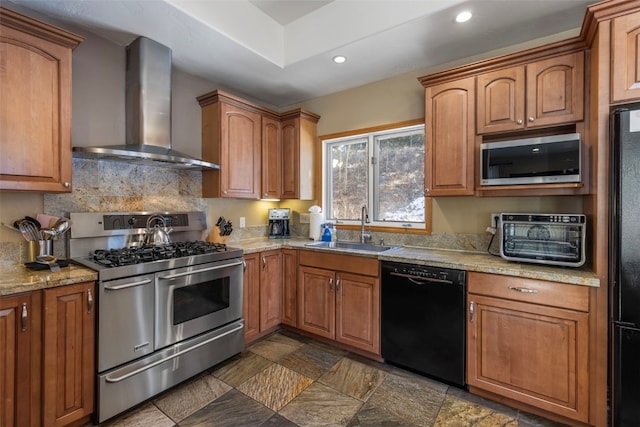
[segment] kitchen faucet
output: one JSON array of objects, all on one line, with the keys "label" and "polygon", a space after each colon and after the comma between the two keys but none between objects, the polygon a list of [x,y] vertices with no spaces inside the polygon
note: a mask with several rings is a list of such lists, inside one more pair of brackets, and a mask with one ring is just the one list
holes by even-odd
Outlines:
[{"label": "kitchen faucet", "polygon": [[372,237],[371,233],[365,233],[365,223],[370,223],[368,212],[366,205],[362,207],[361,218],[361,231],[360,242],[362,243],[366,243],[372,239]]}]

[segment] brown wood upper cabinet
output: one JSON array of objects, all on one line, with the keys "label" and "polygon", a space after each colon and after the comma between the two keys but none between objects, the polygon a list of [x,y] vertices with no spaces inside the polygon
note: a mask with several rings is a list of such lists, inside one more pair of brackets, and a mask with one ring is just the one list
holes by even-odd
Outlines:
[{"label": "brown wood upper cabinet", "polygon": [[280,199],[282,190],[282,168],[283,154],[282,125],[278,119],[262,116],[262,189],[261,198],[270,199]]},{"label": "brown wood upper cabinet", "polygon": [[203,171],[203,197],[222,197],[260,199],[313,199],[314,165],[313,158],[317,124],[320,117],[310,112],[300,109],[277,113],[221,91],[213,91],[197,98],[202,110],[202,156],[204,160],[218,164],[221,170]]},{"label": "brown wood upper cabinet", "polygon": [[315,141],[317,134],[317,126],[320,116],[305,110],[297,109],[282,114],[282,183],[280,199],[293,199],[310,200],[314,199],[315,177],[315,167],[314,163]]},{"label": "brown wood upper cabinet", "polygon": [[477,76],[477,134],[512,131],[551,126],[582,121],[584,117],[584,51],[543,59],[526,64],[484,73]]},{"label": "brown wood upper cabinet", "polygon": [[441,196],[474,195],[474,158],[475,136],[474,128],[475,104],[475,97],[474,78],[471,77],[428,87],[425,92],[426,103],[425,108],[425,155],[425,196]]},{"label": "brown wood upper cabinet", "polygon": [[612,19],[612,46],[611,79],[612,86],[611,101],[615,103],[625,101],[635,101],[640,99],[640,11]]},{"label": "brown wood upper cabinet", "polygon": [[575,420],[587,422],[589,415],[589,291],[587,287],[481,273],[469,272],[468,279],[467,366],[467,381],[471,391],[480,394],[484,391],[526,404],[532,407]]},{"label": "brown wood upper cabinet", "polygon": [[71,192],[71,94],[72,50],[83,41],[82,37],[7,9],[0,7],[0,24],[2,31],[0,42],[0,56],[2,63],[0,70],[0,155],[0,190],[25,190],[51,192]]},{"label": "brown wood upper cabinet", "polygon": [[235,98],[217,91],[198,97],[201,106],[202,118],[202,155],[203,159],[219,165],[221,169],[203,171],[203,197],[219,197],[260,199],[261,187],[261,163],[262,122],[260,112],[240,102]]}]

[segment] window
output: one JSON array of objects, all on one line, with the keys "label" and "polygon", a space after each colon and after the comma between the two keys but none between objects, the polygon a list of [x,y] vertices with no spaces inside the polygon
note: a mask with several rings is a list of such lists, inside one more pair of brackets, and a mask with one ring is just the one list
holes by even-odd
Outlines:
[{"label": "window", "polygon": [[327,217],[346,224],[360,224],[362,207],[367,206],[372,226],[395,227],[424,230],[427,216],[424,193],[424,124],[401,127],[394,125],[382,129],[354,131],[344,134],[321,137],[323,150],[323,166],[324,210]]}]

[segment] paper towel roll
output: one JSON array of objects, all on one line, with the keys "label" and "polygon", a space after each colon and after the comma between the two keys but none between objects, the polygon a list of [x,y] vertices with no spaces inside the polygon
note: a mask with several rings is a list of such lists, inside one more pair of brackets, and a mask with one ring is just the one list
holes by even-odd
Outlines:
[{"label": "paper towel roll", "polygon": [[310,213],[309,236],[312,239],[316,241],[320,240],[321,236],[321,225],[325,222],[324,217],[324,213]]}]

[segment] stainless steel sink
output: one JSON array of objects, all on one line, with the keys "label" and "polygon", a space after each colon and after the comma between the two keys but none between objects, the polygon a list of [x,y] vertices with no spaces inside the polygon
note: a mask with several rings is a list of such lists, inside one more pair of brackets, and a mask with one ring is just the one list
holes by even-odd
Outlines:
[{"label": "stainless steel sink", "polygon": [[383,252],[392,249],[396,248],[395,246],[375,245],[375,244],[355,242],[345,241],[330,242],[326,242],[322,241],[322,242],[309,243],[305,245],[311,247],[331,249],[346,249],[363,251],[374,252]]}]

